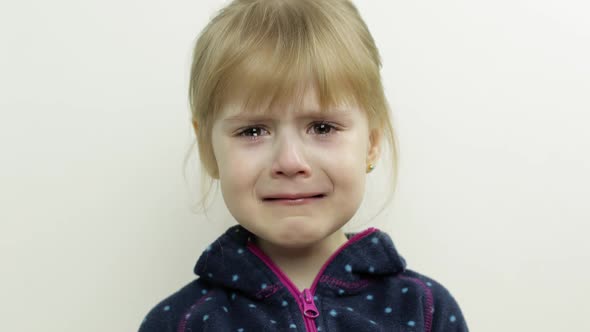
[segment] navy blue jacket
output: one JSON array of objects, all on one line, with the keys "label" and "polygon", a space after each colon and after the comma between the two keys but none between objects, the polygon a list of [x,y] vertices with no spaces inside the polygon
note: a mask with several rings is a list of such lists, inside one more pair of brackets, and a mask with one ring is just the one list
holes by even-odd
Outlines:
[{"label": "navy blue jacket", "polygon": [[252,234],[238,224],[230,228],[203,252],[193,271],[200,276],[160,302],[147,314],[140,327],[139,332],[174,332],[227,331],[246,332],[277,331],[300,332],[321,331],[328,332],[343,331],[362,332],[367,331],[458,332],[469,331],[457,302],[445,287],[432,279],[406,268],[406,262],[397,252],[391,239],[386,233],[374,228],[370,228],[358,234],[347,234],[349,241],[338,249],[324,265],[310,288],[301,292],[271,260],[254,243]]}]

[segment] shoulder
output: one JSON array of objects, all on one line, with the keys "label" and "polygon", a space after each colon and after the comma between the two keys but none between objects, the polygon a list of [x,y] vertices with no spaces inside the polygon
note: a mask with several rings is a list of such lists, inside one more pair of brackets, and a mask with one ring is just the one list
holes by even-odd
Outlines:
[{"label": "shoulder", "polygon": [[398,275],[398,278],[403,279],[415,285],[422,295],[422,303],[424,307],[425,322],[426,330],[434,332],[467,332],[468,330],[465,319],[458,303],[456,299],[446,287],[434,279],[410,269],[407,269]]},{"label": "shoulder", "polygon": [[193,309],[203,303],[211,292],[208,286],[199,279],[195,279],[162,300],[150,309],[143,319],[139,328],[139,332],[177,332],[179,328],[188,313],[189,316]]}]

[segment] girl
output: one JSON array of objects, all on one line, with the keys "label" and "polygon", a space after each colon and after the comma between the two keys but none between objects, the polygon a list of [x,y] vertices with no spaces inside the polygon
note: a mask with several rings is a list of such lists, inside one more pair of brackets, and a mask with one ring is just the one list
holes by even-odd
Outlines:
[{"label": "girl", "polygon": [[388,235],[373,227],[355,235],[344,233],[342,228],[354,215],[362,202],[366,178],[380,156],[383,136],[387,139],[394,158],[396,145],[389,112],[380,77],[380,57],[372,37],[357,10],[348,0],[235,0],[219,12],[202,32],[196,44],[189,88],[193,123],[203,169],[212,181],[219,180],[224,201],[238,224],[230,228],[204,251],[193,270],[199,277],[163,300],[148,313],[139,332],[258,331],[468,331],[460,309],[450,293],[439,283],[408,268]]}]

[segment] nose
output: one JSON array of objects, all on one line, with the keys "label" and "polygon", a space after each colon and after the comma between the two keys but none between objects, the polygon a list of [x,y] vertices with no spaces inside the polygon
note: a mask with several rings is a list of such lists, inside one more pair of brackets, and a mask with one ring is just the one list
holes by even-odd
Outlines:
[{"label": "nose", "polygon": [[273,177],[287,176],[289,177],[296,176],[300,174],[305,177],[309,176],[311,173],[311,168],[307,160],[305,153],[305,146],[295,134],[291,133],[284,133],[277,139],[274,154],[273,163],[271,168]]}]

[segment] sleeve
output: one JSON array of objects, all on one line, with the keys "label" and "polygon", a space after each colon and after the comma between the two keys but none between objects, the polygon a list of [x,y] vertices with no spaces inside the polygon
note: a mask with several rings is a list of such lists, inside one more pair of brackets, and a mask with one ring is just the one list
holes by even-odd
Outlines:
[{"label": "sleeve", "polygon": [[144,318],[141,323],[138,332],[173,332],[175,331],[173,322],[178,321],[173,317],[175,313],[168,311],[170,310],[165,310],[166,306],[163,301],[157,305],[150,310]]},{"label": "sleeve", "polygon": [[457,302],[451,293],[441,284],[431,279],[426,282],[432,292],[433,302],[432,329],[431,327],[431,332],[469,332],[465,319]]}]

